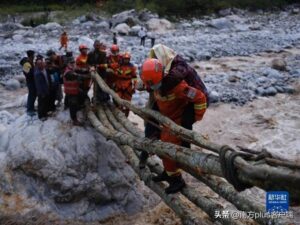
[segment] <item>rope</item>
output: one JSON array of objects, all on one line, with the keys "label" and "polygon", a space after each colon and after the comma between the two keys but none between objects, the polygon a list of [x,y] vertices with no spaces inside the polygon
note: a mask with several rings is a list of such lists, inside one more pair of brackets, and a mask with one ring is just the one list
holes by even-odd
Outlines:
[{"label": "rope", "polygon": [[221,166],[222,172],[227,181],[232,184],[237,191],[242,191],[248,188],[254,187],[252,185],[246,184],[242,182],[238,179],[238,175],[237,170],[235,167],[234,162],[235,158],[239,156],[245,159],[248,159],[252,157],[252,155],[241,152],[238,152],[226,145],[225,145],[221,147],[219,155],[219,158]]}]

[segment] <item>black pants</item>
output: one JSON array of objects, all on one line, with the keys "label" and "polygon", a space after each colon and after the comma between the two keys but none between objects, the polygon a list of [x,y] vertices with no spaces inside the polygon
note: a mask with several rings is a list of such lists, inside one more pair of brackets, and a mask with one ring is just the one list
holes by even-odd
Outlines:
[{"label": "black pants", "polygon": [[38,115],[39,119],[46,117],[47,117],[47,113],[49,110],[49,96],[47,95],[45,96],[38,96]]},{"label": "black pants", "polygon": [[[195,121],[195,120],[194,103],[189,103],[186,107],[182,116],[181,126],[189,130],[192,130],[192,126]],[[188,148],[192,147],[190,146],[192,145],[188,142],[184,141],[183,140],[181,146]]]},{"label": "black pants", "polygon": [[146,37],[141,37],[141,40],[140,45],[145,46],[145,41]]},{"label": "black pants", "polygon": [[34,110],[34,104],[37,97],[36,89],[35,84],[34,82],[28,82],[27,84],[28,90],[27,107],[27,112],[33,112]]},{"label": "black pants", "polygon": [[153,47],[155,43],[155,38],[151,38],[151,47]]},{"label": "black pants", "polygon": [[55,105],[56,95],[56,91],[58,91],[54,88],[50,91],[49,100],[49,111],[55,111],[56,107]]},{"label": "black pants", "polygon": [[79,110],[80,109],[79,104],[79,96],[77,95],[67,95],[69,109],[70,111],[70,116],[73,121],[77,121],[77,113]]}]

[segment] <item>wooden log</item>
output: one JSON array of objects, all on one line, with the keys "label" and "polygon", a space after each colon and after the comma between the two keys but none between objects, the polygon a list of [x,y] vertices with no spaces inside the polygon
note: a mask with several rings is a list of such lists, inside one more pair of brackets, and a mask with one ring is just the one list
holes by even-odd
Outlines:
[{"label": "wooden log", "polygon": [[220,176],[222,176],[221,168],[217,157],[214,155],[193,151],[189,149],[176,145],[159,141],[154,141],[146,138],[142,138],[134,137],[130,135],[119,132],[115,130],[108,129],[100,124],[96,117],[94,113],[90,111],[88,114],[88,116],[93,126],[103,134],[103,135],[119,144],[124,145],[128,145],[134,149],[143,150],[147,151],[147,152],[159,155],[161,157],[168,157],[188,167],[192,167],[199,171],[203,171],[206,173],[214,174]]},{"label": "wooden log", "polygon": [[116,130],[126,134],[130,134],[129,131],[126,130],[116,119],[113,115],[112,111],[110,110],[108,105],[107,105],[103,107],[104,109],[104,113],[105,111],[106,116],[110,122],[111,124],[114,128]]},{"label": "wooden log", "polygon": [[[259,202],[254,202],[251,198],[247,198],[241,193],[236,191],[232,185],[222,178],[216,176],[210,175],[200,175],[192,170],[185,168],[186,171],[196,178],[201,181],[208,186],[214,191],[231,203],[236,206],[236,208],[242,211],[246,212],[250,212],[263,213],[266,211],[264,205],[257,203]],[[258,217],[253,219],[260,224],[267,224],[280,225],[293,224],[293,221],[287,218],[278,218],[274,219],[265,217]]]},{"label": "wooden log", "polygon": [[[263,213],[265,210],[264,206],[255,202],[250,198],[245,198],[242,193],[237,192],[232,185],[225,180],[221,178],[214,176],[199,174],[198,171],[193,170],[185,168],[186,172],[187,171],[196,178],[201,181],[225,199],[230,202],[237,207],[237,209],[241,210],[245,212],[250,212]],[[209,201],[198,196],[194,191],[188,188],[181,193],[184,195],[191,201],[198,206],[207,213],[210,217],[214,219],[214,214],[213,214],[216,210],[220,210],[220,206],[218,204],[214,204]],[[276,218],[278,219],[256,217],[255,219],[258,223],[263,224],[269,224],[280,225],[291,224],[294,222],[286,218]],[[159,164],[155,163],[150,159],[148,161],[148,165],[153,172],[158,173],[162,173],[163,169]],[[235,221],[228,220],[224,220],[220,222],[223,224],[234,224]],[[137,150],[133,152],[138,156]],[[108,116],[112,116],[114,114],[108,114]],[[131,122],[124,116],[129,123]]]},{"label": "wooden log", "polygon": [[[201,192],[200,194],[187,184],[186,186],[181,192],[184,196],[200,208],[205,212],[215,221],[219,221],[221,224],[226,225],[241,225],[246,224],[236,219],[228,218],[216,218],[215,215],[216,211],[222,212],[223,211],[227,211],[230,209],[225,208],[221,205],[213,201],[206,197],[201,196]],[[163,167],[158,164],[154,162],[150,159],[148,159],[148,163],[147,164],[152,172],[159,174],[163,171]]]},{"label": "wooden log", "polygon": [[118,122],[122,124],[126,130],[130,132],[133,136],[140,137],[144,137],[144,131],[141,130],[125,117],[124,113],[120,111],[120,110],[115,107],[111,106],[110,109],[115,117],[118,121]]},{"label": "wooden log", "polygon": [[162,124],[168,127],[174,132],[180,136],[180,137],[189,141],[193,141],[194,144],[207,149],[213,151],[217,153],[219,152],[219,150],[222,146],[208,141],[201,135],[200,134],[184,128],[180,126],[179,126],[170,119],[150,109],[144,108],[139,108],[132,105],[129,101],[122,99],[111,89],[109,87],[105,82],[99,75],[97,72],[92,72],[91,74],[93,78],[98,84],[101,88],[104,91],[111,95],[116,102],[120,105],[124,106],[131,110],[133,112],[143,117],[151,118],[151,117],[155,119],[161,123]]},{"label": "wooden log", "polygon": [[129,161],[131,166],[148,187],[160,196],[164,201],[182,220],[183,224],[189,225],[192,224],[213,224],[211,221],[200,218],[198,216],[185,201],[182,200],[179,193],[175,194],[171,194],[167,195],[164,191],[165,187],[163,183],[156,183],[152,181],[152,176],[151,171],[147,167],[141,171],[139,168],[139,161],[133,150],[128,146],[123,146],[121,145],[119,146],[123,153]]},{"label": "wooden log", "polygon": [[[100,120],[103,124],[103,125],[109,129],[114,129],[113,127],[106,116],[106,114],[104,110],[102,105],[98,105],[97,108],[97,115]],[[89,107],[88,105],[87,107]]]},{"label": "wooden log", "polygon": [[[250,198],[245,198],[242,193],[237,192],[232,185],[225,180],[221,178],[215,176],[205,175],[201,175],[194,170],[190,170],[186,169],[188,171],[195,177],[221,196],[225,199],[230,202],[240,210],[247,212],[252,212],[261,213],[265,211],[264,206],[255,202]],[[135,132],[137,128],[124,116],[124,115],[120,110],[120,115],[117,109],[113,107],[109,107],[113,113],[113,114],[120,123],[124,123],[126,120],[126,126],[129,127],[129,132],[133,126]],[[282,218],[278,218],[277,220],[265,218],[255,218],[256,221],[261,224],[274,224],[279,225],[288,224],[288,222],[292,222]],[[185,196],[195,204],[201,208],[202,202],[206,202],[203,200],[193,198],[195,197],[199,197],[192,192],[190,193],[186,193],[182,192]],[[150,159],[148,159],[148,165],[152,172],[159,173],[163,171],[163,168],[159,164],[155,163]],[[212,218],[214,211],[212,210],[219,210],[218,206],[216,205],[210,208],[210,212],[205,211]],[[139,135],[142,131],[138,129],[141,132],[137,132]],[[189,190],[188,188],[184,190]]]},{"label": "wooden log", "polygon": [[[293,171],[287,168],[281,167],[273,167],[265,164],[263,165],[254,165],[255,162],[247,162],[240,157],[236,157],[234,163],[238,170],[238,176],[239,180],[247,184],[249,184],[263,188],[265,190],[286,190],[290,192],[291,199],[295,201],[300,201],[300,191],[298,187],[300,186],[300,171]],[[194,144],[200,146],[218,153],[221,148],[221,146],[214,143],[211,143],[205,140],[202,136],[195,132],[191,131],[179,126],[169,119],[154,111],[149,109],[139,108],[134,106],[129,102],[120,98],[116,93],[109,88],[103,80],[98,74],[94,72],[92,76],[103,90],[111,95],[117,103],[124,106],[128,108],[135,113],[143,117],[152,117],[164,125],[168,127],[177,134],[185,138],[192,140]],[[222,176],[222,174],[216,174],[214,175]],[[200,165],[206,167],[201,164],[197,164]]]},{"label": "wooden log", "polygon": [[[226,210],[221,205],[216,203],[205,197],[199,196],[199,192],[198,194],[193,188],[190,188],[187,184],[187,186],[181,193],[192,202],[200,208],[205,212],[214,220],[220,221],[221,224],[228,225],[240,225],[244,224],[237,220],[233,220],[232,218],[215,218],[215,211],[219,211]],[[136,129],[132,129],[132,128],[136,128],[125,116],[124,114],[113,106],[110,106],[109,109],[111,113],[106,113],[107,117],[115,117],[115,120],[118,120],[118,122],[123,122],[127,121],[126,125],[129,129],[129,131],[137,131]],[[154,163],[149,157],[148,161],[148,165],[151,171],[156,173],[158,174],[162,172],[163,172],[163,167],[156,163]],[[137,156],[140,154],[136,151],[132,150]],[[141,130],[136,134],[141,134]],[[115,128],[120,126],[114,126]],[[130,134],[133,135],[133,133]]]}]

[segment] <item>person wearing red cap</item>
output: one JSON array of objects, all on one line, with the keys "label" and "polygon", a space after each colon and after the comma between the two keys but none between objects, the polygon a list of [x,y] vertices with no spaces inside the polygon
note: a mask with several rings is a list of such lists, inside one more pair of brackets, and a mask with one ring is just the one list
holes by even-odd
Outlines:
[{"label": "person wearing red cap", "polygon": [[122,60],[122,56],[119,52],[119,46],[115,44],[113,44],[110,49],[110,56],[109,54],[107,58],[108,68],[107,70],[108,74],[107,79],[107,83],[113,90],[116,81],[116,77],[118,74],[118,70],[120,67]]},{"label": "person wearing red cap", "polygon": [[[113,88],[120,98],[130,101],[131,101],[133,93],[134,93],[134,88],[137,81],[136,70],[135,66],[131,63],[130,64],[130,60],[131,56],[130,53],[127,52],[122,55],[122,62],[120,66],[117,70],[115,74],[115,78],[113,86]],[[126,117],[128,117],[129,113],[129,109],[122,107],[119,108],[125,113]]]}]

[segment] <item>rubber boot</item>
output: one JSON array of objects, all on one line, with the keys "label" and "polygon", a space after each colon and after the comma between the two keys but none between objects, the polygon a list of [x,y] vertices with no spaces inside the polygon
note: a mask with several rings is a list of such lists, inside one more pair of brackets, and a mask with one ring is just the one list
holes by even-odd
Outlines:
[{"label": "rubber boot", "polygon": [[183,181],[182,175],[178,175],[180,176],[171,176],[169,179],[169,188],[168,186],[165,190],[165,193],[168,194],[176,193],[182,190],[185,186],[186,185],[184,179]]},{"label": "rubber boot", "polygon": [[152,177],[152,181],[156,182],[167,181],[169,182],[169,179],[172,177],[168,176],[169,175],[165,172],[167,171],[162,171],[164,172],[156,176]]},{"label": "rubber boot", "polygon": [[144,151],[142,151],[139,157],[139,167],[140,169],[144,169],[146,166],[147,160],[149,156],[148,152]]}]

